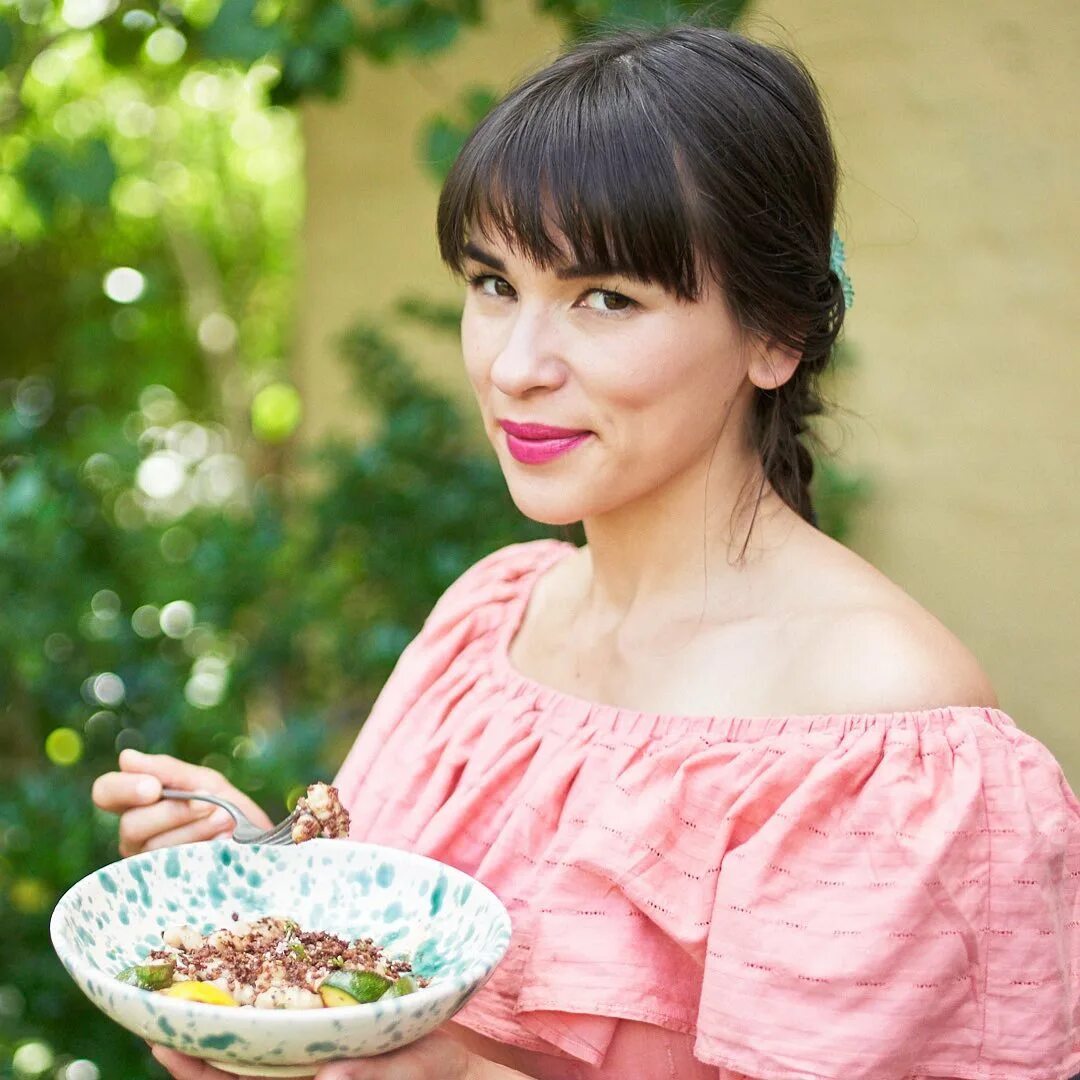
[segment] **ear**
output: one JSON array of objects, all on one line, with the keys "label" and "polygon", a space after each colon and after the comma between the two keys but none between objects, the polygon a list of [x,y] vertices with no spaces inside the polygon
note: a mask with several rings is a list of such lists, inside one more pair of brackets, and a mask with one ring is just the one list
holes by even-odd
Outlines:
[{"label": "ear", "polygon": [[748,370],[748,376],[752,384],[762,390],[775,390],[791,379],[801,359],[801,353],[777,342],[758,342],[751,352]]}]

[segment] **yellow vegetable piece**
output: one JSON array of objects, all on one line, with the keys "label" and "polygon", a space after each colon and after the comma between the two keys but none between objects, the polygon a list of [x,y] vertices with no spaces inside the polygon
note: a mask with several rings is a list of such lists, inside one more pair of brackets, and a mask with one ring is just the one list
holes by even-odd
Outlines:
[{"label": "yellow vegetable piece", "polygon": [[355,998],[343,990],[323,985],[318,991],[325,1007],[334,1007],[354,1005],[358,1004]]},{"label": "yellow vegetable piece", "polygon": [[185,1000],[217,1005],[237,1007],[237,1003],[229,993],[210,983],[197,981],[180,981],[165,989],[156,992]]}]

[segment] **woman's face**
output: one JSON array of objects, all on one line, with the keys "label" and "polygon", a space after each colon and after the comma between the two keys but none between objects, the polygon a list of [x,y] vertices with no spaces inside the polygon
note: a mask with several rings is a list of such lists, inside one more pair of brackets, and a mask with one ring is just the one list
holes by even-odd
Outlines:
[{"label": "woman's face", "polygon": [[474,231],[464,268],[469,281],[462,323],[462,344],[467,371],[514,501],[524,514],[543,523],[560,524],[590,519],[655,495],[704,469],[723,433],[732,454],[751,455],[743,421],[751,396],[744,337],[715,284],[698,302],[683,302],[660,287],[617,274],[597,274],[569,264],[546,270],[517,254],[503,241]]}]

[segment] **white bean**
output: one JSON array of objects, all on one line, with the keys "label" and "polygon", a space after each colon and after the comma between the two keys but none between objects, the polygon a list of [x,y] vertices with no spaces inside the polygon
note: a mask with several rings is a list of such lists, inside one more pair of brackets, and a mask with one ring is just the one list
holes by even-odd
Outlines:
[{"label": "white bean", "polygon": [[188,951],[192,951],[199,948],[203,943],[203,937],[190,926],[169,927],[163,934],[163,941],[167,945]]}]

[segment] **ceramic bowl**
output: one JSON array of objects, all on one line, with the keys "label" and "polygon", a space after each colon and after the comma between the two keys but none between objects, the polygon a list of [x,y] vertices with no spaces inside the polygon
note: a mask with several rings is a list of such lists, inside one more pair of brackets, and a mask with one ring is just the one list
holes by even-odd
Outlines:
[{"label": "ceramic bowl", "polygon": [[[239,1075],[312,1076],[325,1061],[369,1056],[393,1050],[427,1034],[453,1016],[486,981],[507,950],[510,934],[509,914],[492,892],[463,872],[423,856],[377,845],[339,840],[316,840],[294,846],[241,846],[227,839],[147,852],[106,866],[79,881],[59,900],[51,920],[52,943],[66,969],[95,1005],[118,1023],[139,1036],[211,1062],[220,1069]],[[231,924],[234,911],[243,922],[267,915],[292,918],[306,931],[322,930],[346,938],[371,937],[392,955],[403,955],[430,984],[410,995],[358,1006],[287,1011],[209,1005],[144,991],[117,981],[114,975],[161,946],[162,929],[187,924],[204,934]]]}]

